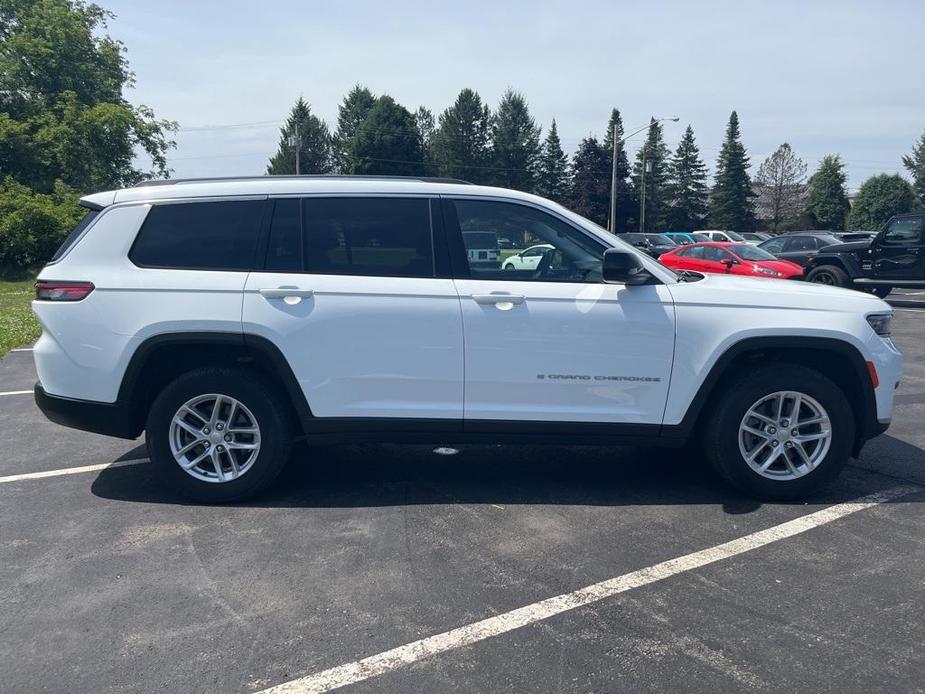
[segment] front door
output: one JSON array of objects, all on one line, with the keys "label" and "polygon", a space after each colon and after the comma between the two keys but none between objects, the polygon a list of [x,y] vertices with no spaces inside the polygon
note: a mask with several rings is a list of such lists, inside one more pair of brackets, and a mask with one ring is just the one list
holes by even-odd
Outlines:
[{"label": "front door", "polygon": [[892,219],[884,231],[871,244],[869,261],[862,256],[862,268],[865,275],[877,280],[925,280],[925,228],[925,216]]},{"label": "front door", "polygon": [[[631,287],[604,284],[601,279],[602,243],[558,216],[530,205],[492,200],[444,197],[444,212],[462,311],[465,346],[465,427],[480,420],[661,424],[665,407],[674,347],[674,314],[669,291],[661,285]],[[550,246],[535,268],[504,270],[502,257],[499,267],[468,265],[461,234],[470,229],[489,230],[508,238],[524,238],[531,244]]]},{"label": "front door", "polygon": [[275,199],[264,271],[251,273],[246,282],[243,309],[243,331],[267,337],[281,349],[303,390],[312,413],[317,418],[402,418],[456,420],[461,425],[463,398],[462,330],[458,297],[448,270],[438,272],[442,245],[436,243],[430,208],[440,200],[401,197],[309,197]]}]

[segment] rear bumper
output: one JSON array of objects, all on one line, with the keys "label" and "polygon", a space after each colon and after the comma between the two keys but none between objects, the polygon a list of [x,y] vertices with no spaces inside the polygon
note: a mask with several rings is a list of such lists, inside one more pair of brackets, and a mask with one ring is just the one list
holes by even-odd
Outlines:
[{"label": "rear bumper", "polygon": [[119,438],[134,439],[141,433],[131,424],[129,414],[126,408],[117,403],[107,403],[75,399],[51,395],[45,392],[41,384],[37,383],[34,388],[34,396],[37,406],[50,421],[67,427]]}]

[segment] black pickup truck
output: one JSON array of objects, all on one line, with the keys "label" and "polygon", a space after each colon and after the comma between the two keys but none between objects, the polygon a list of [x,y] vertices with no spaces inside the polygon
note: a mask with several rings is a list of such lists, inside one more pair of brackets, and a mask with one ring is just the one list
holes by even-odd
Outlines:
[{"label": "black pickup truck", "polygon": [[882,298],[888,295],[893,288],[925,288],[925,212],[893,216],[873,239],[843,243],[822,248],[810,259],[806,268],[807,281],[868,291]]}]

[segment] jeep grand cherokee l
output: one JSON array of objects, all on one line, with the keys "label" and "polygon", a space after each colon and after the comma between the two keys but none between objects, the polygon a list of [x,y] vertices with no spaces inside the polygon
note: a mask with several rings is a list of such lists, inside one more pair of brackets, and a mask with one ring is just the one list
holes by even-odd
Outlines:
[{"label": "jeep grand cherokee l", "polygon": [[[38,373],[35,400],[50,419],[68,426],[125,438],[145,436],[154,470],[182,493],[205,502],[243,498],[269,485],[286,462],[292,440],[331,441],[625,443],[702,449],[716,470],[732,484],[753,495],[782,499],[805,495],[834,477],[853,453],[889,425],[902,359],[889,338],[891,308],[874,296],[820,285],[672,271],[589,221],[548,200],[516,191],[436,180],[339,177],[263,177],[226,180],[176,181],[90,195],[82,199],[89,215],[38,277],[34,307],[44,331],[33,350]],[[466,231],[524,234],[552,247],[535,266],[510,270],[473,261],[464,239]]]}]

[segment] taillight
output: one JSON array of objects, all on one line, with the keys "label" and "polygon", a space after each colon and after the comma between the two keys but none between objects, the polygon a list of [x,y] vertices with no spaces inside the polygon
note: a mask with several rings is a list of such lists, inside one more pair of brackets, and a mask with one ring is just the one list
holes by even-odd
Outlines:
[{"label": "taillight", "polygon": [[90,282],[64,281],[37,280],[35,284],[36,299],[44,301],[58,301],[73,302],[82,300],[94,290],[94,285]]}]

